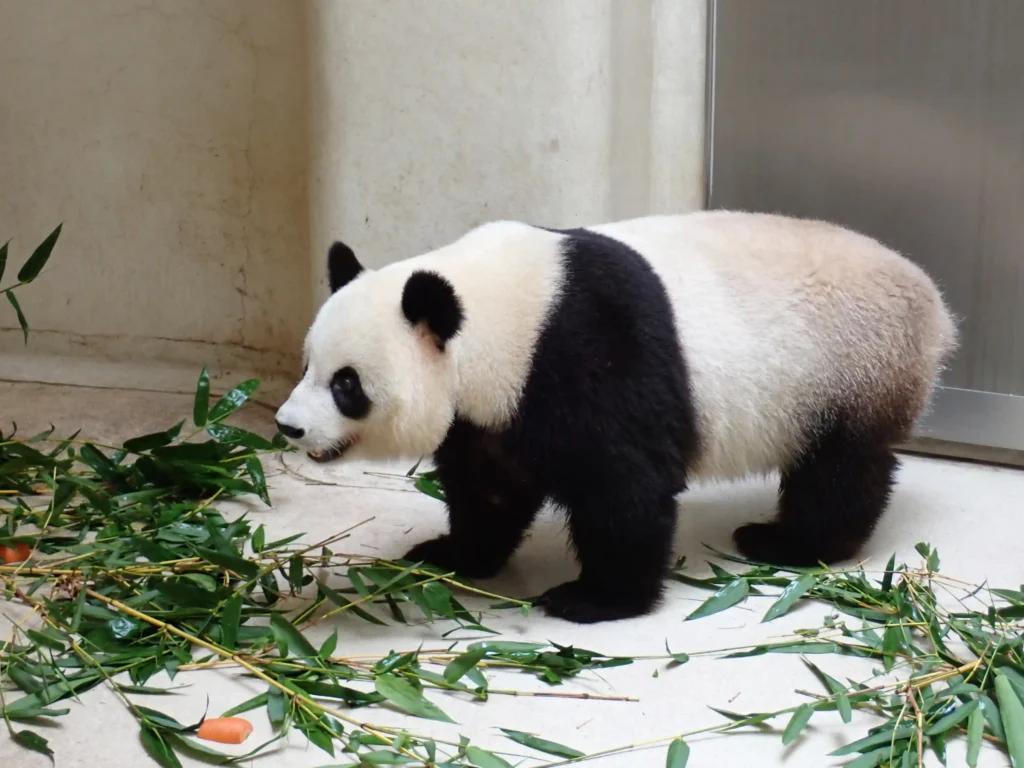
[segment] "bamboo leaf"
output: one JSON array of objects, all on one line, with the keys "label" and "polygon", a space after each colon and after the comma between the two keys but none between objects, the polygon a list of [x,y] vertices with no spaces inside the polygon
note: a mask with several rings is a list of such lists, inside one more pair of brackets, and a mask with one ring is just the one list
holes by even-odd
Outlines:
[{"label": "bamboo leaf", "polygon": [[223,633],[222,641],[225,647],[231,650],[237,649],[238,645],[237,640],[241,617],[242,609],[242,598],[238,595],[234,595],[225,602],[223,611],[221,624]]},{"label": "bamboo leaf", "polygon": [[12,738],[17,744],[30,750],[39,753],[52,759],[54,754],[45,738],[29,730],[12,731]]},{"label": "bamboo leaf", "polygon": [[470,746],[466,748],[466,756],[470,763],[478,768],[513,768],[510,764],[502,758],[488,751],[475,746]]},{"label": "bamboo leaf", "polygon": [[149,434],[127,440],[123,444],[124,450],[134,453],[140,453],[168,445],[178,438],[185,421],[181,421],[173,427],[164,431]]},{"label": "bamboo leaf", "polygon": [[967,729],[968,739],[966,761],[969,768],[976,768],[980,752],[985,723],[984,715],[979,705],[969,715]]},{"label": "bamboo leaf", "polygon": [[299,630],[278,612],[271,616],[270,626],[279,647],[283,645],[282,656],[287,656],[289,648],[296,656],[310,659],[318,657],[318,652]]},{"label": "bamboo leaf", "polygon": [[978,701],[974,699],[958,707],[941,718],[925,730],[925,736],[932,736],[943,734],[969,717],[978,706]]},{"label": "bamboo leaf", "polygon": [[18,281],[22,283],[29,283],[36,279],[46,264],[59,237],[62,229],[62,224],[59,224],[35,250],[19,271],[17,277]]},{"label": "bamboo leaf", "polygon": [[0,280],[2,280],[5,272],[8,256],[9,240],[0,247]]},{"label": "bamboo leaf", "polygon": [[404,711],[415,716],[445,722],[454,723],[452,719],[439,708],[427,699],[408,682],[390,673],[386,673],[375,677],[375,687],[378,693],[383,696]]},{"label": "bamboo leaf", "polygon": [[809,704],[803,704],[795,710],[784,731],[782,739],[783,746],[787,746],[795,740],[806,726],[812,717],[814,710]]},{"label": "bamboo leaf", "polygon": [[997,669],[995,673],[995,687],[1009,754],[1014,768],[1024,768],[1024,704],[1014,691],[1011,682],[1002,669]]},{"label": "bamboo leaf", "polygon": [[717,591],[686,618],[687,621],[708,616],[727,609],[743,601],[749,593],[749,587],[746,579],[739,578],[726,585]]},{"label": "bamboo leaf", "polygon": [[141,735],[144,746],[157,763],[165,768],[182,768],[181,764],[174,752],[157,730],[147,725],[143,725]]},{"label": "bamboo leaf", "polygon": [[817,577],[812,574],[806,574],[791,582],[783,591],[778,599],[769,609],[763,617],[762,622],[769,622],[787,613],[797,601],[811,589],[817,583]]},{"label": "bamboo leaf", "polygon": [[338,641],[338,633],[336,629],[324,642],[321,646],[318,655],[321,659],[326,660],[330,658],[334,654]]},{"label": "bamboo leaf", "polygon": [[193,423],[198,428],[204,427],[207,423],[209,409],[210,387],[210,380],[209,373],[205,365],[201,372],[198,382],[194,400],[193,411]]},{"label": "bamboo leaf", "polygon": [[208,422],[218,422],[231,415],[244,405],[247,401],[257,390],[260,382],[256,379],[251,379],[243,382],[229,391],[217,401],[209,411]]},{"label": "bamboo leaf", "polygon": [[255,579],[260,573],[259,565],[255,562],[202,547],[196,547],[196,553],[203,559],[213,564],[235,573],[248,579]]},{"label": "bamboo leaf", "polygon": [[690,753],[690,748],[683,739],[678,738],[673,740],[669,747],[666,760],[666,768],[686,768]]},{"label": "bamboo leaf", "polygon": [[582,757],[586,754],[567,746],[516,730],[501,728],[500,730],[509,738],[518,743],[545,753],[560,757],[572,759]]},{"label": "bamboo leaf", "polygon": [[443,674],[444,679],[450,684],[454,684],[465,675],[473,668],[485,657],[486,653],[484,649],[478,648],[464,653],[452,660],[446,667]]},{"label": "bamboo leaf", "polygon": [[13,291],[7,291],[5,294],[9,303],[13,308],[20,327],[23,333],[24,343],[27,344],[28,340],[29,328],[27,320]]}]

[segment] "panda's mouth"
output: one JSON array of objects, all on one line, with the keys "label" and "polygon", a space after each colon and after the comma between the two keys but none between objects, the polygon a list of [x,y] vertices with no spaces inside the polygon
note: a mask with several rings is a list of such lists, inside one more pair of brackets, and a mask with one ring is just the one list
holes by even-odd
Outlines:
[{"label": "panda's mouth", "polygon": [[314,461],[321,463],[328,463],[336,460],[340,458],[354,445],[358,442],[358,435],[353,435],[345,439],[324,450],[307,452],[307,456]]}]

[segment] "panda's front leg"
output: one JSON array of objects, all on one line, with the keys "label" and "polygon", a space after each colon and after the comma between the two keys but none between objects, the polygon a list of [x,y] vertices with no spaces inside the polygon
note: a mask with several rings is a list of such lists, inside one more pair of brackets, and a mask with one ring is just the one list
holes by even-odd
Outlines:
[{"label": "panda's front leg", "polygon": [[468,578],[489,578],[496,575],[515,551],[544,501],[544,495],[511,470],[501,455],[495,453],[493,437],[474,426],[457,421],[435,456],[438,475],[445,492],[449,526],[449,533],[415,546],[405,556],[405,560],[425,562]]},{"label": "panda's front leg", "polygon": [[671,491],[661,494],[644,493],[627,487],[617,492],[609,487],[602,493],[594,493],[568,505],[571,540],[581,565],[581,573],[577,580],[554,587],[541,597],[539,603],[549,615],[578,623],[593,623],[634,617],[646,614],[656,606],[662,594],[670,563],[677,512],[675,494]]}]

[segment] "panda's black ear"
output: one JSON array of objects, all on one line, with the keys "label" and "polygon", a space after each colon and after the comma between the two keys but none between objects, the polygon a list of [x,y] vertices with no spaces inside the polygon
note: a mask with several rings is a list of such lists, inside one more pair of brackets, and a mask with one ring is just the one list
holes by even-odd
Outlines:
[{"label": "panda's black ear", "polygon": [[331,293],[335,292],[353,280],[363,271],[363,267],[358,261],[352,249],[340,241],[336,241],[331,246],[328,252],[328,276]]},{"label": "panda's black ear", "polygon": [[416,271],[408,279],[404,288],[402,298],[402,310],[407,320],[414,326],[423,324],[435,339],[439,348],[443,350],[446,343],[457,334],[462,325],[464,317],[462,305],[451,284],[439,274],[427,271]]}]

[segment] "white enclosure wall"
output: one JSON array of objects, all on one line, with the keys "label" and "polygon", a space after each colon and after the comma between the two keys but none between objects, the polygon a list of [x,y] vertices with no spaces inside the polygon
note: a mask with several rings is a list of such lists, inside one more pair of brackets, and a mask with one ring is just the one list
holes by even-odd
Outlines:
[{"label": "white enclosure wall", "polygon": [[26,349],[12,313],[0,307],[0,377],[167,389],[187,388],[203,363],[227,377],[255,371],[284,387],[295,371],[302,335],[323,294],[323,252],[332,237],[342,237],[372,266],[437,246],[488,218],[521,218],[550,226],[580,224],[645,213],[694,209],[702,202],[703,161],[705,0],[307,0],[0,0],[0,239],[10,238],[14,266],[61,220],[64,233],[46,274],[19,295],[34,332]]}]

